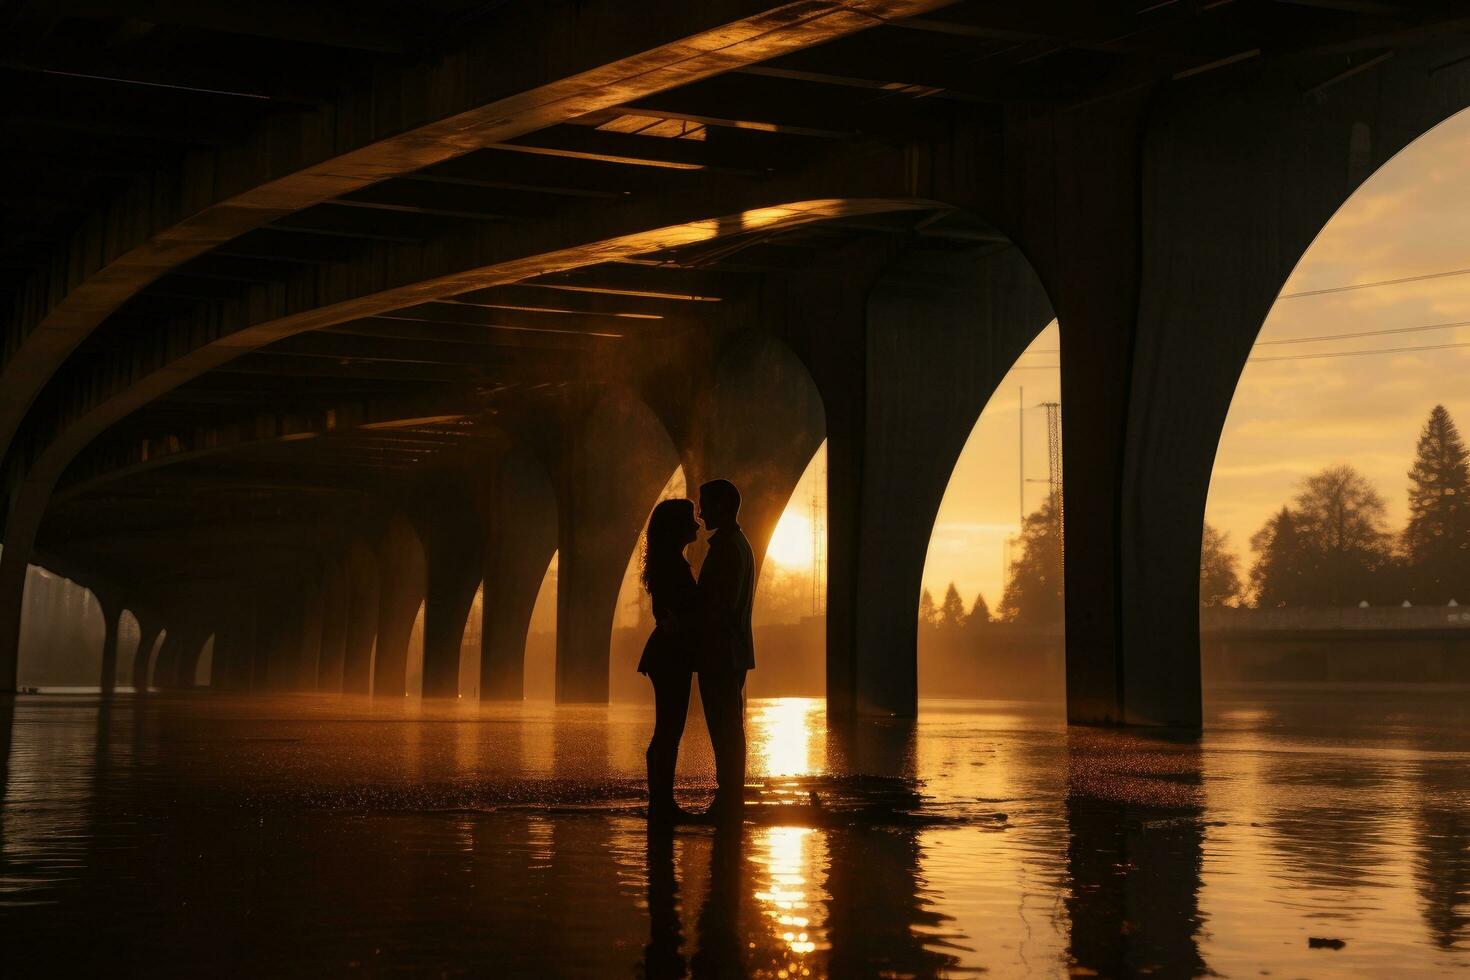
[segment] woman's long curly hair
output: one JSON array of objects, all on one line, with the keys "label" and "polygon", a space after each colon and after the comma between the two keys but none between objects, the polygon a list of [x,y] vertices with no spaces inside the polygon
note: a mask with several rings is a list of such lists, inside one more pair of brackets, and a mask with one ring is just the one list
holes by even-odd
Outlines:
[{"label": "woman's long curly hair", "polygon": [[651,593],[654,582],[671,568],[678,568],[685,560],[683,554],[685,543],[683,536],[694,521],[694,503],[688,499],[675,498],[659,502],[652,511],[644,538],[641,562],[640,579],[645,590]]}]

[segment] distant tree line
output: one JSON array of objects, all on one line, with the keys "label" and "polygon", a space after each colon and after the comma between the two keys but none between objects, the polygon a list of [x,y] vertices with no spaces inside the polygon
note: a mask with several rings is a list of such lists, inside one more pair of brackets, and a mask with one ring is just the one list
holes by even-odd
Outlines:
[{"label": "distant tree line", "polygon": [[[1409,516],[1406,527],[1396,534],[1387,527],[1385,499],[1359,471],[1347,464],[1331,466],[1304,479],[1294,499],[1271,516],[1249,542],[1258,556],[1249,573],[1249,599],[1258,608],[1397,604],[1403,601],[1439,605],[1470,601],[1470,454],[1446,408],[1436,404],[1423,426],[1408,479]],[[1023,625],[1059,623],[1063,614],[1063,558],[1061,524],[1051,499],[1024,520],[1020,557],[1014,562],[995,620]],[[1201,544],[1200,601],[1206,607],[1245,605],[1248,593],[1226,535],[1206,522]],[[937,608],[927,588],[921,596],[920,626],[953,632],[993,621],[983,596],[976,597],[968,614],[953,583]]]}]

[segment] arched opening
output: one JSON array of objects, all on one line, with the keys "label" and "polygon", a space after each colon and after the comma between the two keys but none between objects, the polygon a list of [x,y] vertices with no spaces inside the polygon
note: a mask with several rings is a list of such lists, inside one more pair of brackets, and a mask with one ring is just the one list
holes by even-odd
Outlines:
[{"label": "arched opening", "polygon": [[134,662],[139,652],[139,647],[142,639],[139,621],[133,611],[124,609],[119,618],[117,658],[115,682],[119,688],[130,688],[132,683]]},{"label": "arched opening", "polygon": [[485,585],[482,579],[473,597],[461,640],[459,656],[458,693],[460,699],[479,699],[480,695],[484,597]]},{"label": "arched opening", "polygon": [[420,601],[409,633],[405,671],[405,695],[412,697],[421,697],[423,693],[424,635],[426,602]]},{"label": "arched opening", "polygon": [[556,652],[559,552],[554,552],[546,568],[534,603],[525,645],[524,676],[524,699],[530,701],[555,701]]},{"label": "arched opening", "polygon": [[35,565],[27,567],[23,609],[20,622],[20,640],[17,682],[19,688],[96,688],[99,682],[105,627],[102,607],[91,590],[67,578]]},{"label": "arched opening", "polygon": [[1269,697],[1287,685],[1340,705],[1354,696],[1341,693],[1470,681],[1470,636],[1444,632],[1470,619],[1458,611],[1470,594],[1470,483],[1463,426],[1470,423],[1470,396],[1463,382],[1470,359],[1470,198],[1464,191],[1464,161],[1470,146],[1470,113],[1462,113],[1435,127],[1390,159],[1344,203],[1300,258],[1266,317],[1236,386],[1216,452],[1207,505],[1201,561],[1201,653],[1207,702],[1219,707],[1243,697]]},{"label": "arched opening", "polygon": [[772,531],[760,565],[752,615],[759,667],[747,684],[752,697],[822,697],[826,688],[825,663],[827,576],[827,442],[823,441],[803,472]]},{"label": "arched opening", "polygon": [[926,556],[919,608],[917,653],[920,697],[1042,700],[1060,703],[1064,696],[1063,560],[1063,492],[1061,484],[1059,330],[1054,320],[1033,339],[996,387],[960,452],[937,513]]},{"label": "arched opening", "polygon": [[196,661],[193,682],[193,687],[207,687],[211,686],[213,675],[213,662],[216,638],[214,634],[210,634],[201,647]]}]

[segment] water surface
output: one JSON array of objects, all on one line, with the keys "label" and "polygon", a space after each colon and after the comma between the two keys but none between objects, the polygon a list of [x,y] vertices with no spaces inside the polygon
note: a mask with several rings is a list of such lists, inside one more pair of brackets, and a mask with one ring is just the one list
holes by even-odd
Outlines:
[{"label": "water surface", "polygon": [[[1065,727],[1057,711],[1015,703],[926,701],[918,723],[829,732],[820,700],[786,699],[750,703],[752,816],[740,833],[696,827],[650,842],[638,809],[649,714],[644,708],[443,705],[317,697],[121,696],[105,707],[93,696],[40,695],[15,699],[0,813],[0,919],[4,976],[99,972],[163,975],[827,976],[1105,975],[1380,976],[1446,973],[1470,967],[1470,719],[1462,694],[1380,694],[1321,690],[1212,700],[1203,738],[1188,741]],[[691,719],[679,791],[694,806],[711,792],[712,758],[697,719]]]}]

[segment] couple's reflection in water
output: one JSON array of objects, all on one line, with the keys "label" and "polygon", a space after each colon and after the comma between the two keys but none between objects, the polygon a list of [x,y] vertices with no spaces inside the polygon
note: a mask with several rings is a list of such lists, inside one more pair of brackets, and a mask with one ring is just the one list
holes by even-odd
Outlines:
[{"label": "couple's reflection in water", "polygon": [[[650,937],[645,953],[644,975],[650,978],[858,976],[878,974],[929,977],[958,964],[956,957],[926,945],[945,918],[929,909],[922,898],[921,847],[916,828],[876,816],[836,819],[816,808],[794,806],[790,822],[765,816],[754,805],[746,824],[649,834],[647,878]],[[880,786],[878,806],[889,810],[919,801],[913,772],[914,734],[911,724],[829,736],[827,753],[834,772],[861,773],[860,777],[821,780],[821,795],[842,796],[845,782],[861,791]],[[769,785],[787,799],[804,797],[811,781],[776,779]],[[708,873],[700,876],[693,855],[708,853]]]},{"label": "couple's reflection in water", "polygon": [[[840,821],[808,817],[780,827],[757,815],[743,826],[650,834],[648,842],[648,904],[650,935],[643,968],[646,977],[843,976],[940,976],[985,970],[988,956],[934,907],[942,899],[925,880],[925,823],[887,818],[894,813],[912,812],[921,800],[911,725],[833,729],[828,738],[829,772],[851,774],[824,778],[825,792],[847,785],[856,802],[869,795],[880,803],[855,803],[857,815]],[[1059,803],[1061,820],[1034,842],[1065,851],[1065,865],[1054,882],[1068,962],[1055,966],[1077,974],[1198,976],[1209,972],[1199,948],[1199,899],[1205,832],[1200,752],[1196,741],[1082,730],[1069,734],[1057,761],[1066,766],[1066,798]],[[787,835],[803,842],[793,864],[759,860]],[[709,873],[701,876],[691,855],[709,852]],[[1024,942],[1024,925],[1017,921],[1014,946]],[[987,833],[960,825],[943,833]],[[796,880],[773,897],[782,877]]]}]

